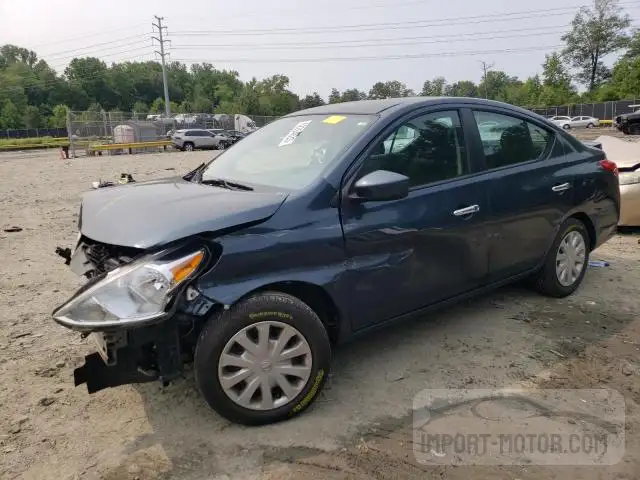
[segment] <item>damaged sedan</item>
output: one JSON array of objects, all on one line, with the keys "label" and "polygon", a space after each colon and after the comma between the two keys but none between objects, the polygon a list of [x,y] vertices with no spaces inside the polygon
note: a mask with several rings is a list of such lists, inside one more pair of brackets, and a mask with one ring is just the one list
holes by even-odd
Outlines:
[{"label": "damaged sedan", "polygon": [[573,293],[585,276],[590,252],[612,236],[618,222],[620,203],[617,166],[601,150],[584,145],[545,119],[520,108],[481,99],[419,97],[343,103],[296,112],[267,125],[212,160],[181,177],[111,186],[86,193],[81,202],[77,244],[59,251],[74,272],[86,279],[82,287],[52,314],[56,322],[93,339],[97,348],[75,372],[75,385],[86,384],[89,393],[126,384],[159,381],[167,384],[193,367],[197,387],[209,405],[231,421],[256,426],[297,416],[317,399],[328,376],[333,346],[391,322],[423,313],[516,280],[528,279],[541,293],[559,298]]}]

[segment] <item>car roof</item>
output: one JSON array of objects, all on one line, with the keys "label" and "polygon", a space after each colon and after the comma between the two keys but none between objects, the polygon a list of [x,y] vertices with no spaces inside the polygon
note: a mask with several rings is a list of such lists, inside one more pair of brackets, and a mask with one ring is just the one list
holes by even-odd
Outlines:
[{"label": "car roof", "polygon": [[408,107],[418,107],[432,105],[460,104],[461,103],[503,107],[513,110],[528,113],[530,116],[533,112],[505,103],[491,100],[468,97],[404,97],[402,98],[394,98],[375,100],[364,100],[330,104],[298,111],[292,113],[286,116],[292,116],[318,114],[339,114],[386,115]]}]

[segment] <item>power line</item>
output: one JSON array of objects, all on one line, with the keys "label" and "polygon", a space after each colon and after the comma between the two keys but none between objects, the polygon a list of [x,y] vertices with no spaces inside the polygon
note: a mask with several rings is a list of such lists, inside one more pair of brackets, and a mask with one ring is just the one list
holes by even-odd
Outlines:
[{"label": "power line", "polygon": [[400,59],[414,59],[434,57],[451,57],[473,55],[526,52],[545,51],[561,47],[563,45],[546,45],[526,48],[512,49],[481,50],[471,51],[445,52],[418,54],[389,55],[381,56],[338,57],[306,58],[291,59],[283,58],[261,58],[249,59],[245,58],[211,59],[176,59],[176,61],[187,63],[305,63],[350,61],[350,62],[363,61],[393,60]]},{"label": "power line", "polygon": [[[374,47],[397,46],[423,45],[430,44],[468,42],[472,41],[475,42],[489,40],[523,38],[535,36],[552,35],[558,35],[564,32],[560,31],[553,32],[541,32],[518,35],[508,35],[469,39],[465,38],[443,39],[427,41],[420,41],[400,42],[356,45],[342,45],[341,48],[359,48]],[[289,46],[281,47],[267,45],[252,47],[252,49],[300,49],[331,48],[333,47],[330,45],[321,44],[315,45],[301,45],[289,44]],[[208,48],[235,48],[228,46],[221,47],[214,45],[203,45],[197,47]],[[193,49],[193,45],[181,47],[175,47],[174,50],[180,50]]]},{"label": "power line", "polygon": [[[44,54],[48,58],[66,54],[94,48],[121,42],[125,40],[128,40],[136,38],[143,38],[148,39],[148,34],[137,34],[139,35],[134,35],[120,38],[116,40],[89,45],[73,49],[62,51],[52,53]],[[125,46],[123,45],[117,45],[120,46]]]},{"label": "power line", "polygon": [[[33,46],[32,48],[37,48],[45,46],[56,45],[64,43],[68,43],[73,41],[82,40],[86,40],[88,34],[86,34],[81,36],[73,37],[63,40],[53,42],[49,42]],[[121,27],[116,29],[94,33],[91,35],[103,35],[117,32],[121,31],[130,30],[137,28],[141,26],[145,26],[148,24],[144,23],[142,24],[138,24],[125,27]]]},{"label": "power line", "polygon": [[[323,33],[335,31],[341,32],[350,31],[391,30],[396,29],[419,28],[439,26],[449,26],[493,22],[504,20],[518,20],[534,18],[543,18],[573,13],[578,6],[572,7],[562,7],[550,9],[533,10],[485,15],[458,17],[430,20],[420,20],[397,22],[389,22],[316,27],[242,30],[184,31],[172,32],[173,36],[246,35],[303,34]],[[637,2],[634,6],[640,6]]]},{"label": "power line", "polygon": [[510,29],[479,32],[463,33],[459,34],[416,36],[384,38],[345,40],[324,41],[302,42],[297,41],[293,42],[271,43],[260,42],[258,43],[226,44],[207,44],[185,45],[174,47],[172,49],[205,48],[227,48],[246,47],[281,46],[294,46],[337,45],[343,45],[347,43],[360,43],[381,42],[403,40],[415,40],[468,37],[474,37],[478,35],[492,35],[498,33],[522,32],[526,31],[558,29],[567,27],[567,24],[553,26]]}]

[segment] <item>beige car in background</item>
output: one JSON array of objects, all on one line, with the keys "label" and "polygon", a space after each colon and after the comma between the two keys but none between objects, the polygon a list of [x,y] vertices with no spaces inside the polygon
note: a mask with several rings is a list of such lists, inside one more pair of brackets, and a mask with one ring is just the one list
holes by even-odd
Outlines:
[{"label": "beige car in background", "polygon": [[619,179],[621,199],[621,208],[619,226],[637,227],[640,226],[640,142],[631,142],[608,136],[601,136],[595,141],[601,144],[609,160],[613,161],[617,164],[619,171]]}]

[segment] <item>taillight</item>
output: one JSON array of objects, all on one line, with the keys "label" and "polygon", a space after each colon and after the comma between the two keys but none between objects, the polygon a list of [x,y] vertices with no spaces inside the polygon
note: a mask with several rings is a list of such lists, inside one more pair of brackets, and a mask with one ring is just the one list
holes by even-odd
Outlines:
[{"label": "taillight", "polygon": [[601,160],[599,163],[602,168],[612,173],[614,176],[618,176],[618,168],[616,163],[612,161],[608,160],[604,159],[606,160]]}]

